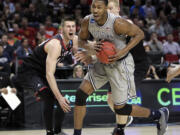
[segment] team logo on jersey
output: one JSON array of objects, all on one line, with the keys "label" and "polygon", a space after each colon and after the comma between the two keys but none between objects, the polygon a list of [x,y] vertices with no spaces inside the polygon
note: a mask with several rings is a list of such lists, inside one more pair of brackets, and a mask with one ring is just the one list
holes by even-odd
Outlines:
[{"label": "team logo on jersey", "polygon": [[95,23],[95,21],[96,20],[92,19],[91,18],[90,23]]}]

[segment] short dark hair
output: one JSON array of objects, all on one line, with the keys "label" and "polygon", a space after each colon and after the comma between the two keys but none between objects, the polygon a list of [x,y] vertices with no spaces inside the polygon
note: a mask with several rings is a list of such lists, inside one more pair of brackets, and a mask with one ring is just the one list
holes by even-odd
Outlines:
[{"label": "short dark hair", "polygon": [[66,18],[65,16],[61,22],[61,25],[63,28],[65,21],[72,21],[76,22],[75,19],[75,17],[71,16],[66,16]]}]

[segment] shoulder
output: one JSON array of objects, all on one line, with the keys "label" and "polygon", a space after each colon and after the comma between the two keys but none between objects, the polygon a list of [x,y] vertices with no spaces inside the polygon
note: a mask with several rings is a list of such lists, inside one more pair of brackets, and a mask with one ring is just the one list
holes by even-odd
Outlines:
[{"label": "shoulder", "polygon": [[128,19],[125,19],[119,16],[120,17],[116,17],[114,24],[116,27],[116,25],[119,26],[126,24],[133,24],[128,21],[126,20]]},{"label": "shoulder", "polygon": [[168,45],[168,44],[167,40],[164,44],[163,42],[163,45],[164,47]]},{"label": "shoulder", "polygon": [[172,43],[179,47],[179,44],[176,42],[174,42]]},{"label": "shoulder", "polygon": [[50,40],[46,43],[45,48],[46,52],[48,52],[48,50],[53,50],[51,49],[58,51],[60,48],[61,50],[61,45],[60,40],[56,39],[52,39]]}]

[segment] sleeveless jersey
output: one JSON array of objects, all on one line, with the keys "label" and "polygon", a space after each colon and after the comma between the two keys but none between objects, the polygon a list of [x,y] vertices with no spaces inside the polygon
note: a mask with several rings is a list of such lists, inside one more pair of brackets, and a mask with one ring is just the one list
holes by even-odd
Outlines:
[{"label": "sleeveless jersey", "polygon": [[33,53],[26,58],[25,58],[23,63],[25,66],[26,67],[31,69],[37,71],[37,72],[42,74],[45,75],[46,71],[46,62],[47,54],[44,49],[44,47],[46,44],[46,43],[52,39],[58,39],[60,41],[61,49],[61,53],[58,59],[59,62],[62,62],[65,57],[71,53],[72,53],[72,49],[73,43],[71,39],[69,43],[67,46],[65,46],[61,35],[59,34],[57,34],[51,38],[46,40],[39,45],[34,49]]},{"label": "sleeveless jersey", "polygon": [[120,17],[121,16],[118,16],[108,12],[108,16],[107,20],[103,26],[100,26],[96,23],[92,14],[86,17],[89,17],[89,23],[88,30],[93,37],[96,41],[103,40],[101,39],[107,40],[115,44],[116,48],[121,49],[123,49],[126,45],[126,36],[124,35],[117,35],[114,30],[114,23],[116,19]]}]

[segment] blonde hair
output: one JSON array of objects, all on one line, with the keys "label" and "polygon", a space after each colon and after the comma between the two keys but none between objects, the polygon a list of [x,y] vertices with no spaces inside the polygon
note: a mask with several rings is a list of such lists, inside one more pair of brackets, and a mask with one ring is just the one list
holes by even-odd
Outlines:
[{"label": "blonde hair", "polygon": [[120,5],[119,0],[108,0],[108,2],[113,2],[114,3],[116,7],[120,7]]},{"label": "blonde hair", "polygon": [[79,65],[76,65],[73,70],[73,78],[77,78],[77,77],[76,73],[79,68],[80,70],[81,68],[82,72],[81,78],[85,77],[84,76],[83,66]]}]

